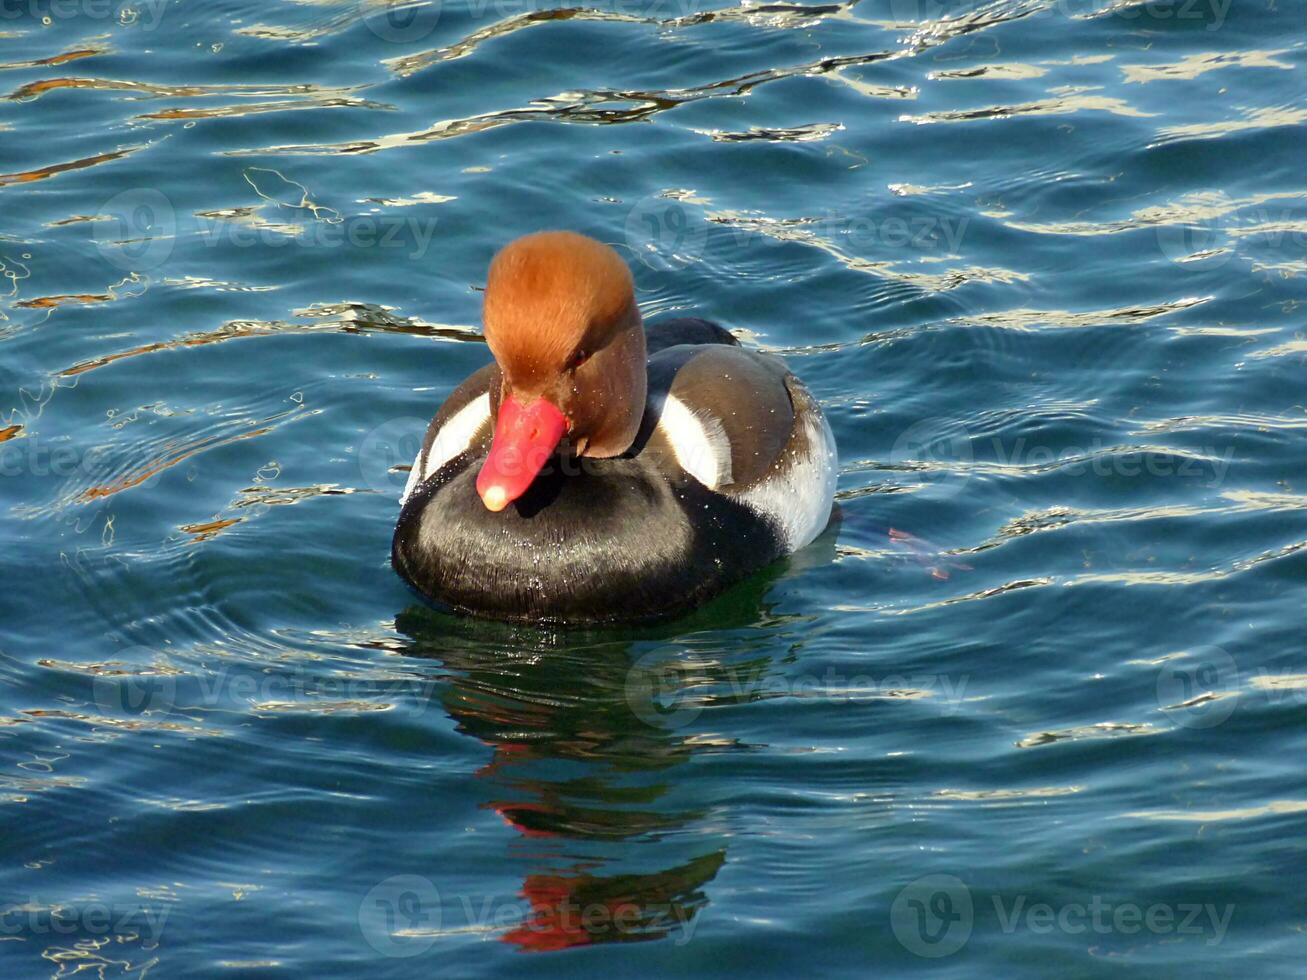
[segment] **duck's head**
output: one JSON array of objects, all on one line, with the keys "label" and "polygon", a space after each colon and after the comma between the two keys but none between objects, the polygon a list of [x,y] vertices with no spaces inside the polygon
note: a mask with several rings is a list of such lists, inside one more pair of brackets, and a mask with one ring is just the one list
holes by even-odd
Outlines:
[{"label": "duck's head", "polygon": [[477,490],[487,508],[497,512],[522,495],[565,438],[572,454],[589,457],[612,457],[627,451],[637,434],[645,407],[647,380],[645,336],[628,267],[610,246],[571,232],[543,232],[519,238],[501,250],[492,261],[485,293],[483,319],[486,339],[503,376],[492,447],[477,479]]}]

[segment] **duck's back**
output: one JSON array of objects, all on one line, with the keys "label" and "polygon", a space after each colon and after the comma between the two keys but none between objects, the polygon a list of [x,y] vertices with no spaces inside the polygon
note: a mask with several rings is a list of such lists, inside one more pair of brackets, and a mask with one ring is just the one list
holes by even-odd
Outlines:
[{"label": "duck's back", "polygon": [[739,347],[739,342],[729,331],[717,324],[701,318],[684,317],[667,320],[648,326],[646,330],[647,350],[650,356],[670,347],[684,345],[715,345]]}]

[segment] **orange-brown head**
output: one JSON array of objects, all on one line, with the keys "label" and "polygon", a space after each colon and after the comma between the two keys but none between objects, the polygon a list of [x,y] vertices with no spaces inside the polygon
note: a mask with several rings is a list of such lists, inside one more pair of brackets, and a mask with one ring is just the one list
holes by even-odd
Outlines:
[{"label": "orange-brown head", "polygon": [[627,450],[636,436],[645,408],[647,381],[645,336],[628,267],[611,247],[572,232],[543,232],[516,239],[497,254],[490,266],[483,311],[485,337],[504,377],[492,448],[476,484],[488,509],[501,510],[525,491],[566,434],[576,455],[611,458]]}]

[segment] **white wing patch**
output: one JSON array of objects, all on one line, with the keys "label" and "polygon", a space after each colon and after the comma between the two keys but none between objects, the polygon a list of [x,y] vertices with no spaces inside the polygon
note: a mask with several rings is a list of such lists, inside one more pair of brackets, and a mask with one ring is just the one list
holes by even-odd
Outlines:
[{"label": "white wing patch", "polygon": [[470,402],[457,412],[440,428],[430,446],[420,451],[414,462],[401,499],[401,506],[421,483],[451,459],[468,449],[477,434],[490,417],[490,399],[488,391]]},{"label": "white wing patch", "polygon": [[667,393],[655,407],[658,414],[657,426],[664,434],[680,466],[707,488],[716,489],[732,482],[731,447],[727,435],[717,419],[697,414],[675,396]]},{"label": "white wing patch", "polygon": [[789,461],[790,465],[742,493],[737,498],[756,512],[772,520],[781,532],[788,552],[794,552],[810,543],[820,535],[829,522],[838,472],[837,448],[829,424],[822,413],[814,406],[812,410],[799,412],[805,431],[808,452]]}]

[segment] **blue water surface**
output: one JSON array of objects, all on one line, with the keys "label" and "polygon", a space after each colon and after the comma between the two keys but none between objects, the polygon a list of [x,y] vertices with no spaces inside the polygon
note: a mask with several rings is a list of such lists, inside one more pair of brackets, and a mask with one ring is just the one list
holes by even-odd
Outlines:
[{"label": "blue water surface", "polygon": [[[1307,958],[1307,656],[1302,613],[1307,572],[1307,12],[1297,0],[867,0],[824,4],[622,0],[566,8],[535,0],[0,0],[0,978],[727,977],[1298,977]],[[612,242],[630,261],[646,318],[695,312],[784,357],[824,404],[840,445],[839,518],[815,545],[682,621],[638,628],[574,631],[508,627],[426,609],[388,566],[397,498],[426,421],[459,380],[487,361],[478,311],[489,257],[517,234],[566,227]]]}]

